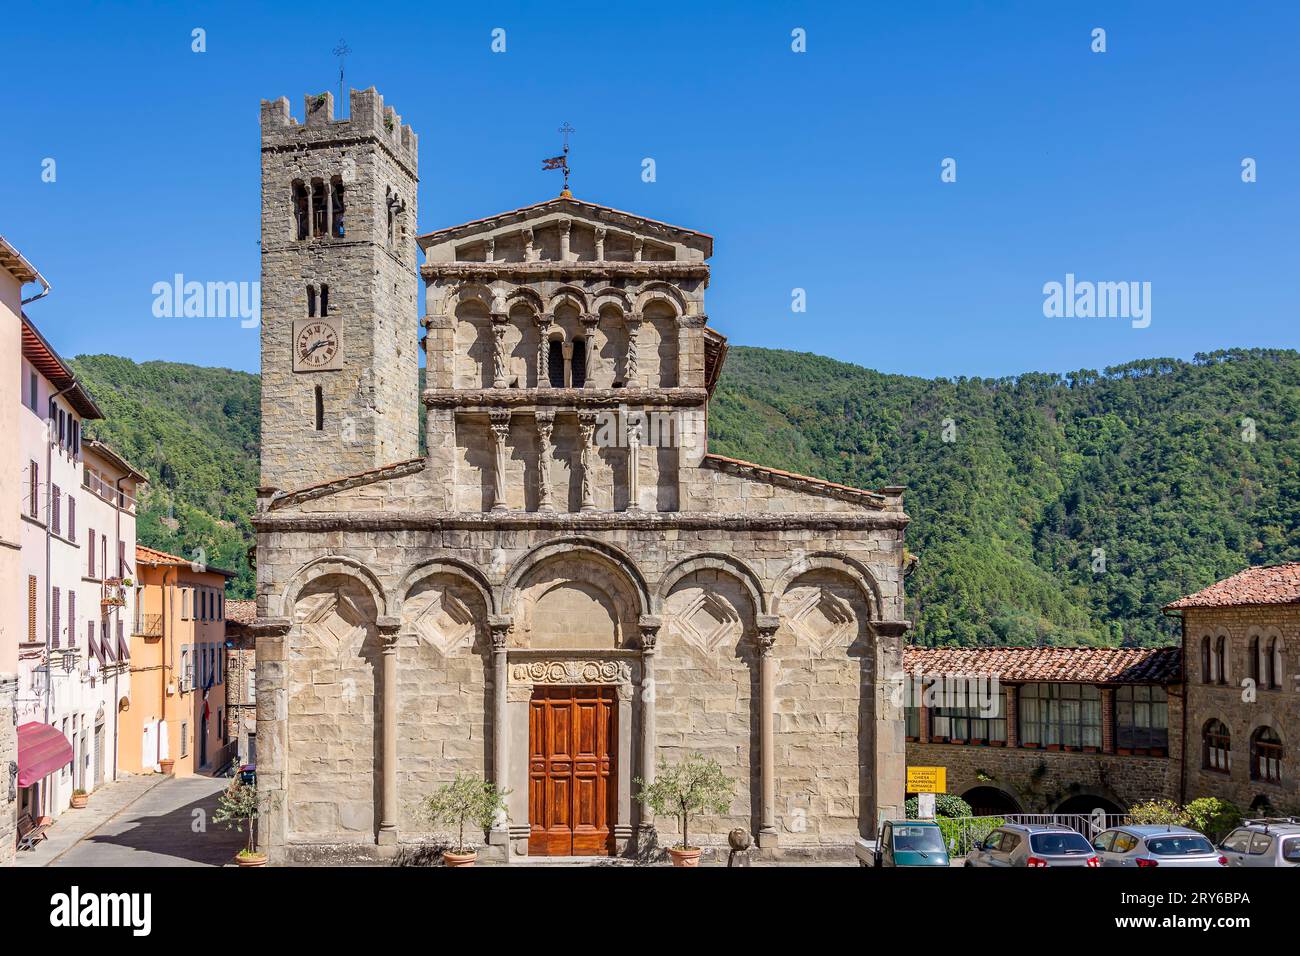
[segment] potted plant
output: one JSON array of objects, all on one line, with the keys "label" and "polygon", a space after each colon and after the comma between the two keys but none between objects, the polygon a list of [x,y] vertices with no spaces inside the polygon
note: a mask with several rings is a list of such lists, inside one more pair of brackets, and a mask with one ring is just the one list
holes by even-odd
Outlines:
[{"label": "potted plant", "polygon": [[635,798],[657,814],[673,813],[680,823],[680,841],[668,849],[673,865],[680,867],[698,867],[701,848],[690,843],[689,821],[693,815],[724,813],[729,809],[735,782],[725,775],[717,761],[692,752],[681,763],[670,766],[661,759],[655,781],[648,784],[639,777],[634,781],[641,789]]},{"label": "potted plant", "polygon": [[265,867],[268,857],[254,849],[254,823],[261,815],[262,805],[255,785],[243,783],[237,775],[219,799],[213,822],[225,824],[228,829],[246,828],[246,846],[237,853],[235,860],[239,867]]},{"label": "potted plant", "polygon": [[444,865],[453,867],[474,865],[478,856],[474,844],[466,842],[465,832],[467,822],[481,832],[487,831],[506,810],[505,801],[508,791],[499,791],[494,784],[472,774],[457,774],[453,781],[440,787],[424,801],[422,809],[425,816],[434,827],[447,826],[456,828],[457,836],[454,850],[445,850],[442,855]]},{"label": "potted plant", "polygon": [[87,805],[88,799],[88,794],[86,790],[82,788],[77,788],[72,791],[70,807],[78,809],[83,808]]},{"label": "potted plant", "polygon": [[169,775],[173,772],[174,766],[174,759],[170,758],[161,758],[159,761],[160,772],[165,775]]}]

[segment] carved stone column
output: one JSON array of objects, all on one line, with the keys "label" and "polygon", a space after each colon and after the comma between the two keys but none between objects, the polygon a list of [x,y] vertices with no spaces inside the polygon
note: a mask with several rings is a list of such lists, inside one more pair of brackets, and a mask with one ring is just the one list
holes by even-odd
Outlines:
[{"label": "carved stone column", "polygon": [[629,315],[626,322],[628,338],[627,342],[626,381],[627,387],[636,387],[639,383],[639,335],[643,317],[641,313],[635,312]]},{"label": "carved stone column", "polygon": [[639,236],[634,236],[632,239],[633,261],[638,262],[642,261],[643,243],[643,239]]},{"label": "carved stone column", "polygon": [[780,621],[776,615],[759,615],[757,621],[757,644],[759,652],[760,716],[761,815],[757,843],[761,849],[778,847],[779,837],[776,822],[776,790],[774,724],[775,712],[775,662],[773,648]]},{"label": "carved stone column", "polygon": [[604,261],[605,257],[605,250],[606,229],[598,226],[595,230],[595,257],[597,261]]},{"label": "carved stone column", "polygon": [[[655,679],[654,660],[658,633],[661,626],[661,618],[651,615],[642,615],[638,620],[642,653],[642,666],[640,695],[641,709],[641,746],[640,750],[641,778],[648,784],[653,783],[657,766],[655,716],[657,684]],[[649,830],[653,825],[649,817],[650,811],[642,806],[640,828],[643,832]]]},{"label": "carved stone column", "polygon": [[562,345],[562,353],[564,366],[563,375],[563,387],[568,388],[573,387],[572,362],[574,347],[573,342],[564,342]]},{"label": "carved stone column", "polygon": [[494,262],[495,242],[495,237],[490,237],[485,240],[485,262],[489,263]]},{"label": "carved stone column", "polygon": [[533,230],[531,226],[526,226],[521,231],[524,244],[524,261],[527,262],[535,261],[536,257],[535,252]]},{"label": "carved stone column", "polygon": [[627,488],[628,498],[627,511],[640,511],[639,492],[639,471],[640,449],[642,438],[642,425],[643,413],[639,412],[629,413],[627,440],[628,444],[627,455]]},{"label": "carved stone column", "polygon": [[555,510],[552,498],[552,490],[549,472],[549,464],[551,456],[551,438],[554,419],[554,410],[549,408],[540,408],[535,412],[538,441],[538,511],[551,512]]},{"label": "carved stone column", "polygon": [[397,764],[398,718],[398,688],[397,659],[400,618],[382,615],[377,621],[377,628],[383,640],[382,657],[382,722],[381,731],[382,753],[381,766],[382,776],[381,815],[376,841],[378,845],[395,849],[398,841],[397,823],[398,819],[398,768]]},{"label": "carved stone column", "polygon": [[506,347],[506,335],[508,322],[506,314],[493,312],[491,319],[491,323],[493,338],[493,388],[505,388],[508,384],[508,377]]},{"label": "carved stone column", "polygon": [[507,450],[506,443],[509,433],[510,411],[506,409],[493,409],[489,413],[494,442],[493,504],[492,511],[508,511],[506,484]]},{"label": "carved stone column", "polygon": [[311,239],[315,237],[314,199],[314,179],[308,178],[306,182],[307,218],[307,239]]},{"label": "carved stone column", "polygon": [[326,207],[325,216],[325,224],[324,235],[328,238],[332,237],[333,211],[333,182],[327,178],[324,183],[324,190]]},{"label": "carved stone column", "polygon": [[598,315],[586,314],[581,319],[584,329],[585,345],[584,356],[585,360],[584,379],[584,387],[592,389],[594,373],[598,365],[599,359],[596,353],[596,335],[599,319]]},{"label": "carved stone column", "polygon": [[580,413],[578,420],[580,449],[579,462],[580,472],[580,511],[586,512],[595,510],[594,493],[594,485],[592,473],[592,445],[596,421],[594,413]]},{"label": "carved stone column", "polygon": [[541,313],[535,317],[538,329],[539,340],[537,362],[537,384],[539,388],[549,387],[550,383],[549,352],[550,336],[553,324],[553,315]]},{"label": "carved stone column", "polygon": [[[512,618],[504,615],[491,615],[488,622],[491,634],[493,653],[492,691],[493,695],[492,766],[492,780],[500,793],[509,789],[509,734],[507,701],[508,679],[508,641]],[[489,833],[489,844],[504,847],[503,852],[509,857],[509,831],[507,814],[502,810],[493,823]]]},{"label": "carved stone column", "polygon": [[570,219],[560,219],[558,225],[560,236],[560,262],[568,262],[570,254],[570,233],[572,222]]}]

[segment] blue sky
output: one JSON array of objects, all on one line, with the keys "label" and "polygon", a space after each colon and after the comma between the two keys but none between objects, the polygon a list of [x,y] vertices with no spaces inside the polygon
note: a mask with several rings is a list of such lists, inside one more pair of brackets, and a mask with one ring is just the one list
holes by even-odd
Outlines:
[{"label": "blue sky", "polygon": [[[420,232],[554,197],[559,173],[540,171],[540,159],[558,153],[560,123],[572,123],[575,195],[714,234],[709,316],[734,343],[812,351],[886,371],[935,376],[1060,371],[1230,347],[1300,347],[1297,296],[1300,5],[1292,3],[716,3],[348,4],[323,1],[305,5],[103,3],[12,6],[0,44],[9,107],[0,158],[0,231],[41,269],[56,289],[28,311],[62,353],[104,352],[257,370],[257,334],[233,320],[154,318],[151,286],[178,273],[203,282],[258,279],[259,99],[287,95],[299,117],[304,93],[338,88],[333,46],[347,38],[349,86],[376,86],[421,136]],[[1126,318],[1044,318],[1042,286],[1070,273],[1082,280],[1151,282],[1151,325],[1136,330]],[[1244,157],[1257,160],[1258,182],[1240,181]],[[941,162],[957,160],[957,182],[940,182]],[[791,51],[792,29],[806,29],[807,53]],[[807,312],[791,312],[792,289],[806,289]],[[491,52],[492,29],[506,30],[506,53]],[[207,52],[191,52],[193,28],[205,29]],[[1095,27],[1106,29],[1106,53],[1090,51]],[[643,158],[655,159],[657,182],[641,181]],[[44,159],[56,160],[56,181],[41,181]]]}]

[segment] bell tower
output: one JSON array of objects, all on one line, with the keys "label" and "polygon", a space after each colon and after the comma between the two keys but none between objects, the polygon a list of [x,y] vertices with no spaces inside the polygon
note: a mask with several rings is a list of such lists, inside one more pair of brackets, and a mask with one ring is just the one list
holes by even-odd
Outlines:
[{"label": "bell tower", "polygon": [[418,442],[418,375],[416,219],[417,207],[417,136],[374,89],[351,90],[349,117],[336,120],[331,93],[306,96],[304,124],[292,117],[287,97],[261,103],[262,202],[261,207],[261,486],[288,491],[416,457]]}]

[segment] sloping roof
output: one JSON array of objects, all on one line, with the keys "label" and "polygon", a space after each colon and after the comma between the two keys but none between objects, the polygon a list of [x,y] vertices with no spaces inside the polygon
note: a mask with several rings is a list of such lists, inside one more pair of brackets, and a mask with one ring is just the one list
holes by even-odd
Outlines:
[{"label": "sloping roof", "polygon": [[252,624],[256,617],[256,600],[227,600],[224,605],[226,622],[242,625]]},{"label": "sloping roof", "polygon": [[995,676],[1003,681],[1090,683],[1165,683],[1179,680],[1181,668],[1181,649],[1177,647],[1144,648],[982,647],[977,648],[959,647],[927,648],[908,646],[904,648],[904,672],[910,676],[919,669],[922,675],[938,674]]},{"label": "sloping roof", "polygon": [[0,267],[11,273],[20,283],[39,282],[48,288],[48,285],[35,267],[10,243],[0,235]]},{"label": "sloping roof", "polygon": [[104,442],[97,439],[88,439],[83,446],[98,455],[120,470],[127,472],[129,477],[138,482],[144,482],[148,480],[147,476],[136,468]]},{"label": "sloping roof", "polygon": [[785,471],[730,457],[709,453],[702,458],[701,465],[754,480],[765,481],[809,493],[827,495],[855,503],[877,508],[886,507],[886,494],[831,482],[827,480]]},{"label": "sloping roof", "polygon": [[[193,560],[137,544],[136,549],[136,561],[137,565],[154,566],[181,566],[193,568]],[[209,565],[205,565],[200,573],[214,573],[230,578],[236,577],[236,573]]]},{"label": "sloping roof", "polygon": [[599,218],[619,222],[625,226],[636,223],[652,226],[668,232],[699,237],[706,241],[706,257],[712,254],[713,238],[710,234],[682,227],[603,205],[562,196],[556,198],[510,210],[461,224],[447,227],[418,236],[417,241],[422,248],[462,236],[508,224],[512,220],[521,220],[530,216],[570,207],[574,212],[585,213]]},{"label": "sloping roof", "polygon": [[65,391],[65,398],[84,419],[100,419],[104,417],[88,390],[80,383],[71,369],[52,347],[28,317],[24,314],[22,318],[22,353],[24,358],[59,391]]},{"label": "sloping roof", "polygon": [[1250,567],[1193,594],[1184,597],[1166,606],[1165,610],[1196,608],[1294,604],[1300,603],[1300,561],[1272,566]]},{"label": "sloping roof", "polygon": [[294,505],[351,488],[386,480],[398,478],[423,470],[427,461],[423,456],[380,466],[360,472],[335,478],[300,488],[285,491],[273,498],[270,508],[276,509]]}]

